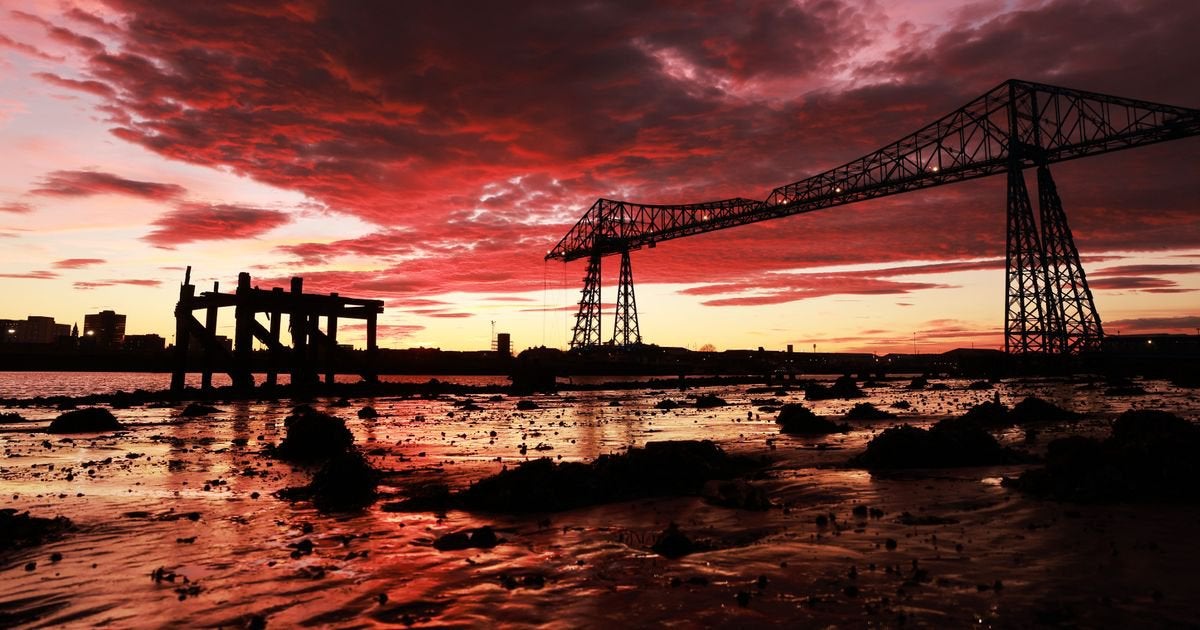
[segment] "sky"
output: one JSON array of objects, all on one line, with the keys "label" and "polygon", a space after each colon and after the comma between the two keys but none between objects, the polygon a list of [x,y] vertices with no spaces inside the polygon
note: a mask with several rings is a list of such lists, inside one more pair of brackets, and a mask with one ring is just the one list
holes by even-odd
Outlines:
[{"label": "sky", "polygon": [[[1188,0],[912,0],[786,0],[623,2],[592,0],[436,3],[318,1],[0,0],[0,296],[0,319],[46,314],[69,324],[103,308],[128,314],[127,332],[172,335],[174,305],[187,264],[199,289],[232,289],[241,270],[265,289],[303,275],[306,290],[385,300],[379,342],[386,347],[488,348],[493,330],[512,334],[514,348],[568,345],[586,262],[544,262],[543,257],[598,197],[676,204],[737,197],[763,199],[770,190],[857,158],[910,133],[1011,77],[1183,106],[1200,107],[1199,3]],[[632,256],[643,340],[667,346],[873,352],[933,352],[959,347],[999,348],[1003,345],[1005,180],[993,177],[670,241]],[[1200,137],[1064,163],[1052,168],[1107,333],[1200,332]],[[616,259],[605,259],[605,304],[615,301]],[[342,323],[342,338],[361,344],[362,328]]]}]

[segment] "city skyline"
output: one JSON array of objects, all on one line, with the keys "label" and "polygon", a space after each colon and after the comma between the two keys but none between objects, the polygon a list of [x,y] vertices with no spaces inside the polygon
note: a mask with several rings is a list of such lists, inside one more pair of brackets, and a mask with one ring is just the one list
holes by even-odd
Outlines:
[{"label": "city skyline", "polygon": [[[192,265],[198,290],[231,290],[239,271],[250,270],[265,289],[303,275],[307,290],[385,300],[380,345],[476,349],[489,345],[492,321],[520,347],[567,345],[585,264],[545,263],[542,258],[598,196],[673,204],[737,196],[760,198],[770,189],[854,159],[908,133],[1010,77],[1200,108],[1200,86],[1186,79],[1200,61],[1190,35],[1200,26],[1200,8],[1168,2],[907,2],[882,7],[869,2],[756,3],[734,14],[706,5],[633,11],[592,3],[477,8],[469,13],[446,7],[319,8],[308,3],[175,6],[146,2],[0,2],[0,140],[10,147],[0,179],[0,238],[6,244],[0,290],[12,296],[0,318],[118,310],[136,323],[130,331],[173,337],[172,310],[185,265]],[[1004,180],[990,178],[671,242],[633,255],[643,338],[663,346],[769,347],[886,353],[1003,345]],[[1195,180],[1200,140],[1186,140],[1053,167],[1055,176],[1107,332],[1194,332],[1200,325],[1194,293],[1200,288],[1200,187]],[[607,264],[605,305],[612,303],[617,265]],[[349,326],[346,340],[360,342],[361,331]]]}]

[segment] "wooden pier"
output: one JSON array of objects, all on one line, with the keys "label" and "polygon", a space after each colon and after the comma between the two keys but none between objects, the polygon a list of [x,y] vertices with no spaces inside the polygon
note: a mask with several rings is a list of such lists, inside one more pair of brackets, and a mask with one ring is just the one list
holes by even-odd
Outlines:
[{"label": "wooden pier", "polygon": [[[338,326],[340,319],[366,320],[366,355],[359,371],[366,381],[376,382],[375,361],[377,353],[377,318],[383,311],[383,301],[341,297],[336,292],[325,295],[303,293],[303,278],[292,277],[290,291],[277,288],[266,290],[252,287],[250,273],[239,273],[236,293],[219,293],[219,283],[214,283],[213,290],[196,295],[195,286],[190,283],[191,266],[188,266],[176,307],[176,356],[171,385],[172,391],[182,391],[185,385],[191,342],[197,343],[202,350],[201,366],[202,388],[211,389],[215,363],[225,366],[235,388],[252,389],[255,385],[251,364],[252,343],[257,339],[269,351],[265,385],[276,385],[279,372],[289,372],[293,386],[318,384],[322,373],[327,384],[334,383],[338,350]],[[227,307],[234,308],[235,328],[232,353],[222,344],[216,333],[219,311]],[[281,342],[282,316],[287,315],[292,346],[286,346]],[[195,317],[195,311],[204,311],[203,323]],[[259,313],[267,316],[266,326],[258,320]],[[326,319],[324,331],[320,325],[321,317]]]}]

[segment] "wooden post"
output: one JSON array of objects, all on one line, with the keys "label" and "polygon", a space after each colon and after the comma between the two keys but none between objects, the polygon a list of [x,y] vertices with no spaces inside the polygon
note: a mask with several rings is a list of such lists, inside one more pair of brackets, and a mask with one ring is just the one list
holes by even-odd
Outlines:
[{"label": "wooden post", "polygon": [[[277,307],[270,312],[270,336],[276,345],[269,349],[268,368],[266,384],[273,387],[277,384],[278,364],[280,358],[275,348],[279,346],[280,340],[282,312]],[[277,305],[282,302],[282,288],[276,287],[272,289],[273,304]]]},{"label": "wooden post", "polygon": [[184,391],[187,366],[187,359],[190,336],[188,321],[191,317],[191,308],[195,287],[190,284],[190,266],[188,266],[185,278],[185,283],[180,286],[179,299],[175,308],[176,326],[175,368],[172,374],[171,390],[178,393]]},{"label": "wooden post", "polygon": [[370,383],[375,383],[379,381],[376,372],[377,338],[377,314],[373,311],[367,315],[367,328],[366,353],[364,371],[363,375],[366,381]]},{"label": "wooden post", "polygon": [[[212,353],[206,345],[204,352],[202,372],[202,389],[207,390],[212,389],[212,376],[213,372],[212,367],[213,358]],[[210,337],[215,337],[218,317],[218,306],[215,300],[210,300],[206,313],[205,329]],[[213,295],[219,293],[219,282],[214,282],[213,287]]]},{"label": "wooden post", "polygon": [[303,279],[299,277],[292,277],[291,284],[292,310],[289,315],[289,325],[292,338],[293,354],[291,364],[291,382],[293,387],[307,384],[305,381],[307,372],[305,365],[308,360],[307,340],[308,330],[308,318],[303,306],[301,297],[303,290]]},{"label": "wooden post", "polygon": [[325,381],[327,385],[331,385],[335,383],[336,367],[337,345],[338,307],[336,303],[339,294],[335,292],[330,294],[333,303],[332,310],[327,317],[327,348]]},{"label": "wooden post", "polygon": [[250,273],[243,272],[238,275],[238,284],[236,292],[235,317],[234,364],[229,371],[233,379],[235,388],[242,389],[251,389],[255,386],[250,367],[253,335],[252,324],[255,314],[251,296],[252,291]]}]

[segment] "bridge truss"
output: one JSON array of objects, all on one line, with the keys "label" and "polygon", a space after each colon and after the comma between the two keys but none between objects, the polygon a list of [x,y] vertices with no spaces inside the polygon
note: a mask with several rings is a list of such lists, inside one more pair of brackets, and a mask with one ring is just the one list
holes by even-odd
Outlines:
[{"label": "bridge truss", "polygon": [[[622,262],[612,345],[626,346],[640,343],[629,253],[659,242],[1003,173],[1007,175],[1005,351],[1012,353],[1072,354],[1097,349],[1104,333],[1049,165],[1059,162],[1193,136],[1200,134],[1200,110],[1011,79],[925,127],[870,154],[811,177],[775,189],[762,201],[740,198],[681,205],[657,205],[605,199],[596,201],[545,258],[566,261],[589,259],[571,344],[572,349],[601,345],[601,259],[620,253]],[[1036,168],[1038,189],[1036,217],[1024,176],[1026,168]]]}]

